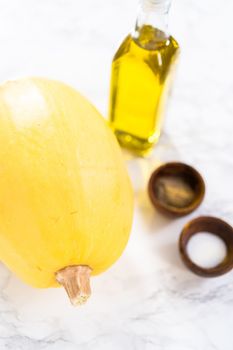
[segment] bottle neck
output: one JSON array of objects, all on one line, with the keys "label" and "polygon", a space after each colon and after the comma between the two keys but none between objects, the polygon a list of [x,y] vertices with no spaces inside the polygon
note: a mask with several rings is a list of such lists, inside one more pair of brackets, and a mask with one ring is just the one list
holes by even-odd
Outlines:
[{"label": "bottle neck", "polygon": [[153,28],[159,31],[163,37],[163,39],[169,37],[168,30],[168,15],[171,3],[171,0],[140,0],[138,14],[135,28],[133,34],[133,38],[138,38],[143,28],[147,27]]}]

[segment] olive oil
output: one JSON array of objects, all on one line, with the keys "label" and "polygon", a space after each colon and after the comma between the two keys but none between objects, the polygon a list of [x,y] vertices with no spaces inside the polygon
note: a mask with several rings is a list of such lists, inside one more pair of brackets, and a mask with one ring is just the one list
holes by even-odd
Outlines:
[{"label": "olive oil", "polygon": [[[174,38],[162,30],[150,24],[137,22],[136,29],[134,34],[127,36],[118,50],[115,55],[112,64],[112,69],[109,118],[112,127],[121,145],[131,149],[137,153],[142,155],[148,153],[159,139],[167,96],[169,91],[172,75],[172,71],[175,64],[179,48],[178,44]],[[145,21],[145,15],[142,22],[150,22],[151,20]],[[154,3],[164,2],[160,0]]]}]

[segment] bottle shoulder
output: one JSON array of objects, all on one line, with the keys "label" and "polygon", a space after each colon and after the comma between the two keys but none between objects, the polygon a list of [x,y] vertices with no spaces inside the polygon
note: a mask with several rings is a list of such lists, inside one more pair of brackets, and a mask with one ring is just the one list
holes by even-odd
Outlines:
[{"label": "bottle shoulder", "polygon": [[170,44],[175,50],[179,51],[180,49],[179,43],[177,41],[173,36],[169,36],[169,40]]},{"label": "bottle shoulder", "polygon": [[159,52],[164,55],[168,54],[169,55],[178,54],[179,50],[179,44],[173,36],[168,36],[162,40],[155,39],[148,42],[144,39],[143,41],[139,40],[130,34],[123,40],[120,46],[116,52],[112,61],[116,61],[122,57],[126,55],[138,56],[139,57],[143,55],[148,55],[152,56],[154,55],[158,55]]},{"label": "bottle shoulder", "polygon": [[114,61],[126,54],[130,51],[130,47],[132,42],[132,38],[131,34],[128,34],[126,38],[123,41],[117,50],[113,58],[113,62]]},{"label": "bottle shoulder", "polygon": [[174,37],[162,31],[161,30],[150,25],[145,25],[140,28],[136,30],[134,34],[133,39],[137,45],[144,49],[151,51],[153,51],[166,50],[169,46],[169,48],[174,47],[174,49],[178,48],[178,44]]}]

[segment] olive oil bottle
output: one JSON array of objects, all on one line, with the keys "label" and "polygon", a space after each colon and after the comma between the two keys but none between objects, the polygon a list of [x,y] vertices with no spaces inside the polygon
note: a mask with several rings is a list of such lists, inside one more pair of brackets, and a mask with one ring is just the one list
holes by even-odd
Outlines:
[{"label": "olive oil bottle", "polygon": [[171,0],[141,0],[139,8],[139,13],[133,33],[127,36],[113,58],[112,68],[109,119],[112,127],[121,145],[133,150],[138,154],[142,155],[147,154],[158,140],[160,135],[166,101],[170,86],[173,70],[179,50],[178,44],[174,38],[168,34],[167,25],[168,12],[170,7]]}]

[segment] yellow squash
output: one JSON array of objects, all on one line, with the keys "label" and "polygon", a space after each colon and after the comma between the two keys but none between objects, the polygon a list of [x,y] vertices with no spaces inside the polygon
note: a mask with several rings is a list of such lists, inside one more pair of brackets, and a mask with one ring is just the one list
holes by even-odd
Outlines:
[{"label": "yellow squash", "polygon": [[111,131],[94,107],[76,91],[65,84],[45,79],[33,78],[9,82],[0,86],[0,259],[25,282],[33,286],[42,288],[55,287],[64,284],[73,304],[79,304],[86,300],[90,294],[89,275],[96,275],[107,269],[119,258],[127,243],[131,227],[133,199],[131,186],[122,159],[119,147]]}]

